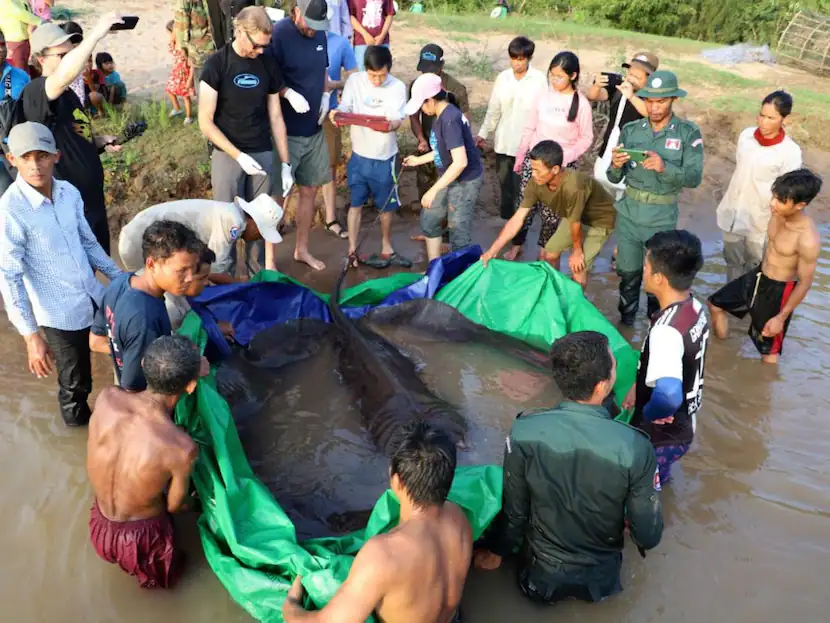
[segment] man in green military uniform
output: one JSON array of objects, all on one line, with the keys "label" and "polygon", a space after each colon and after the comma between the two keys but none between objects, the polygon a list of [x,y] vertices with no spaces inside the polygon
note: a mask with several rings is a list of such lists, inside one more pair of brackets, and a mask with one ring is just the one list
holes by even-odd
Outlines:
[{"label": "man in green military uniform", "polygon": [[[613,150],[612,163],[608,170],[608,180],[615,184],[625,180],[626,191],[616,203],[617,214],[616,231],[618,251],[616,263],[616,270],[621,279],[619,308],[622,324],[632,325],[638,309],[646,241],[657,232],[676,229],[678,216],[678,196],[683,188],[695,188],[701,184],[703,169],[703,142],[700,130],[693,122],[677,117],[672,111],[675,100],[686,95],[686,91],[679,88],[677,78],[673,72],[661,70],[650,75],[645,87],[637,92],[637,96],[644,100],[649,118],[628,123],[622,130],[619,143]],[[656,298],[648,296],[648,317],[659,309]]]},{"label": "man in green military uniform", "polygon": [[[456,79],[444,71],[444,53],[442,48],[435,44],[428,44],[421,49],[417,70],[421,73],[433,73],[441,76],[443,86],[448,94],[448,101],[459,109],[469,120],[470,112],[467,88]],[[434,117],[418,112],[410,117],[410,127],[418,143],[417,152],[422,155],[432,150],[429,141]],[[432,162],[417,168],[417,184],[419,199],[432,187],[437,180],[437,170]],[[411,96],[411,82],[409,88]]]},{"label": "man in green military uniform", "polygon": [[176,43],[176,48],[184,52],[187,58],[189,67],[193,70],[193,82],[197,91],[205,60],[225,43],[223,39],[216,39],[215,27],[220,23],[216,17],[219,13],[219,0],[177,0],[174,6],[174,31]]},{"label": "man in green military uniform", "polygon": [[522,544],[519,580],[523,592],[536,602],[553,603],[570,598],[597,602],[622,590],[620,579],[625,523],[629,524],[630,536],[642,554],[660,543],[663,526],[659,476],[655,454],[647,435],[612,419],[602,404],[610,394],[616,379],[616,363],[605,336],[595,331],[574,332],[556,341],[551,350],[553,377],[566,399],[557,408],[517,418],[507,439],[504,462],[503,512],[487,539],[489,549],[476,551],[473,563],[482,570],[499,568],[503,558]]}]

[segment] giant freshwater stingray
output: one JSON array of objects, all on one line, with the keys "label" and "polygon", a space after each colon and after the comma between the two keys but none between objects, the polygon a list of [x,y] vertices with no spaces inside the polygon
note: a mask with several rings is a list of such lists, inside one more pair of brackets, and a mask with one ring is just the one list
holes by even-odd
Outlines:
[{"label": "giant freshwater stingray", "polygon": [[365,322],[355,322],[346,317],[339,303],[340,289],[347,273],[344,269],[337,281],[329,306],[332,315],[336,338],[340,342],[341,372],[360,400],[360,410],[366,427],[379,450],[389,453],[391,443],[402,426],[417,420],[425,420],[445,430],[459,446],[463,446],[467,427],[467,423],[454,407],[434,395],[424,384],[411,361],[385,339],[367,328]]},{"label": "giant freshwater stingray", "polygon": [[[364,525],[369,510],[388,485],[388,457],[398,430],[413,420],[425,420],[445,430],[460,446],[460,463],[500,463],[504,436],[516,414],[526,409],[555,406],[562,398],[551,376],[549,354],[521,341],[477,325],[449,305],[430,299],[416,299],[390,306],[378,306],[358,320],[346,315],[338,302],[346,271],[338,279],[328,305],[332,321],[304,318],[276,324],[256,334],[246,348],[238,347],[217,371],[217,387],[230,406],[251,466],[290,516],[301,538],[347,532]],[[486,394],[470,396],[457,385],[469,380],[469,369]],[[467,366],[467,375],[462,382],[459,366]]]}]

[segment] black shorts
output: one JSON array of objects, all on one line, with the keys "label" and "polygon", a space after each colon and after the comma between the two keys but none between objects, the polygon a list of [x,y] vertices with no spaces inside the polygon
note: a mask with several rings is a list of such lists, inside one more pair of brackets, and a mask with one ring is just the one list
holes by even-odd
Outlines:
[{"label": "black shorts", "polygon": [[711,304],[739,318],[743,318],[749,313],[751,320],[748,332],[760,355],[776,355],[782,352],[783,341],[790,322],[791,316],[786,319],[782,333],[770,338],[761,335],[768,320],[780,313],[798,283],[794,281],[783,282],[774,280],[764,275],[759,267],[730,282],[707,299]]}]

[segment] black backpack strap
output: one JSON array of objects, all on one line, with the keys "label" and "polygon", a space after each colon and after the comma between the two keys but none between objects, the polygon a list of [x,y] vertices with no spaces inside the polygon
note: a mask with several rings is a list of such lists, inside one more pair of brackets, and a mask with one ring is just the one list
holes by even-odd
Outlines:
[{"label": "black backpack strap", "polygon": [[4,97],[11,97],[11,74],[12,70],[10,68],[5,77],[3,81],[4,87]]}]

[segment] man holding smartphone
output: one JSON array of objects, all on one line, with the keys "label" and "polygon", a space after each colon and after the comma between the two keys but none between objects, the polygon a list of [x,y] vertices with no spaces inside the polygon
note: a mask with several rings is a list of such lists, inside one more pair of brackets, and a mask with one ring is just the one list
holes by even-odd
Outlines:
[{"label": "man holding smartphone", "polygon": [[612,157],[612,148],[617,144],[622,128],[630,122],[639,120],[648,115],[644,101],[634,94],[644,87],[649,76],[659,68],[659,58],[650,51],[637,52],[628,63],[623,63],[622,67],[627,70],[624,77],[620,74],[603,72],[595,77],[593,85],[586,91],[586,96],[589,101],[610,101],[609,118],[595,165],[594,176],[610,191],[619,197],[625,186],[612,184],[607,178],[606,173]]},{"label": "man holding smartphone", "polygon": [[93,136],[90,117],[75,92],[70,88],[76,77],[81,74],[96,45],[108,34],[114,25],[124,23],[118,14],[108,14],[100,19],[80,44],[73,43],[73,36],[54,23],[46,23],[36,29],[31,38],[32,56],[43,75],[29,83],[21,93],[24,120],[41,123],[51,129],[61,155],[56,168],[56,177],[69,182],[80,192],[84,205],[84,213],[95,238],[109,255],[110,240],[104,193],[104,173],[99,154],[104,151],[117,151],[121,147],[114,145],[116,136]]},{"label": "man holding smartphone", "polygon": [[[693,122],[678,117],[672,112],[675,99],[686,96],[687,92],[679,88],[677,78],[673,72],[663,70],[652,73],[644,87],[635,94],[645,101],[648,116],[645,120],[631,122],[622,129],[619,145],[613,148],[612,162],[607,172],[608,180],[615,185],[625,180],[625,192],[616,202],[616,231],[618,250],[616,270],[621,279],[619,308],[622,324],[633,325],[639,305],[646,242],[657,232],[676,229],[678,216],[678,196],[683,188],[695,188],[701,184],[703,169],[703,141],[700,130]],[[660,309],[657,299],[649,294],[647,308],[649,317]]]}]

